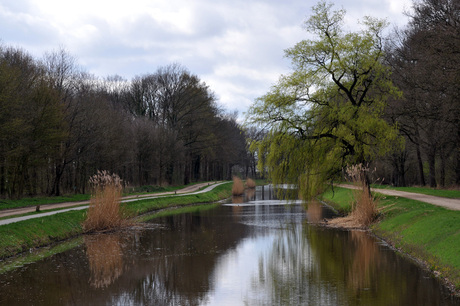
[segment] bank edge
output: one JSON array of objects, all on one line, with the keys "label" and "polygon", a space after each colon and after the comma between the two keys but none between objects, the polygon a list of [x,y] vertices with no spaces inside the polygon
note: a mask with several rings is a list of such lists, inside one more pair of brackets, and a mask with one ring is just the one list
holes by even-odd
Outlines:
[{"label": "bank edge", "polygon": [[[409,257],[430,271],[456,294],[460,296],[460,211],[450,210],[426,203],[401,197],[387,196],[377,193],[373,193],[378,200],[379,217],[376,223],[370,226],[369,231],[374,235],[383,240],[397,251]],[[344,188],[335,187],[334,192],[330,191],[326,192],[321,196],[323,200],[338,210],[344,212],[350,211],[351,207],[352,191]]]}]

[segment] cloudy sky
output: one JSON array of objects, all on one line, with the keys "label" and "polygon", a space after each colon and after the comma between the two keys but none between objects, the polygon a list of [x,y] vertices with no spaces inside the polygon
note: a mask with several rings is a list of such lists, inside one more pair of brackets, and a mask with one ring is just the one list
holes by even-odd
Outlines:
[{"label": "cloudy sky", "polygon": [[[223,106],[229,111],[237,110],[241,115],[256,98],[266,93],[281,74],[289,72],[289,62],[283,58],[284,49],[291,47],[297,42],[307,37],[301,26],[317,0],[123,0],[0,0],[0,42],[5,45],[23,48],[39,59],[44,53],[64,47],[75,58],[84,70],[100,77],[117,74],[127,79],[156,71],[159,67],[174,63],[179,63],[208,84]],[[368,15],[387,19],[392,25],[405,26],[407,19],[402,12],[411,7],[411,0],[338,0],[335,7],[347,10],[347,23],[350,28],[356,27],[356,20]]]}]

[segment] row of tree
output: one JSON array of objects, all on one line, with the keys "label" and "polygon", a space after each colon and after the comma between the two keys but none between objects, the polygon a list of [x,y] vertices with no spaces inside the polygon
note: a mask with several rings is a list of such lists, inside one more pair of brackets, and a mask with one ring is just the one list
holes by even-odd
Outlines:
[{"label": "row of tree", "polygon": [[407,184],[436,185],[460,184],[460,65],[460,5],[458,1],[444,0],[415,0],[413,14],[406,29],[398,31],[387,40],[383,35],[387,22],[367,16],[361,23],[362,29],[355,32],[344,31],[345,9],[334,10],[332,5],[322,0],[313,9],[313,13],[306,21],[304,25],[311,38],[302,41],[285,51],[286,57],[292,60],[293,73],[281,77],[278,83],[265,95],[256,100],[248,114],[247,121],[265,131],[264,137],[254,142],[252,147],[259,159],[259,169],[266,171],[275,183],[292,183],[300,185],[304,198],[312,197],[323,189],[325,182],[343,178],[345,167],[358,164],[376,166],[373,179],[369,174],[364,175],[367,184],[377,178],[401,187]]},{"label": "row of tree", "polygon": [[86,193],[88,178],[98,170],[106,170],[119,174],[122,179],[131,186],[174,184],[185,184],[199,180],[230,179],[234,166],[238,165],[246,172],[250,169],[244,133],[236,121],[236,115],[227,114],[217,104],[216,98],[204,82],[179,65],[171,65],[160,68],[154,73],[136,77],[129,81],[117,76],[101,79],[82,71],[76,64],[75,59],[64,50],[46,54],[42,60],[37,60],[21,49],[0,46],[0,197],[20,197],[27,195],[47,194],[58,195],[71,192]]},{"label": "row of tree", "polygon": [[392,79],[403,93],[402,99],[391,100],[386,111],[386,118],[392,122],[397,122],[400,131],[406,140],[405,150],[394,154],[387,161],[389,171],[381,175],[388,177],[390,182],[396,185],[416,184],[424,186],[428,184],[432,187],[456,184],[460,186],[460,2],[450,0],[420,0],[414,2],[409,25],[403,30],[397,31],[389,41],[386,62],[393,69]]}]

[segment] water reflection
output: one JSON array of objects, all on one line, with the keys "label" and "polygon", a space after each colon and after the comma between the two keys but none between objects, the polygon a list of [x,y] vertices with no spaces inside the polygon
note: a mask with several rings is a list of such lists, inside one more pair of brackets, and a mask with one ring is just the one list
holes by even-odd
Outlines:
[{"label": "water reflection", "polygon": [[119,235],[115,234],[98,234],[100,235],[85,236],[86,253],[88,258],[91,275],[89,281],[90,285],[96,288],[101,288],[106,287],[115,281],[123,272],[123,263],[120,239]]},{"label": "water reflection", "polygon": [[451,298],[436,281],[412,263],[399,256],[363,232],[331,230],[308,225],[313,221],[324,218],[324,211],[318,203],[311,203],[306,212],[301,205],[271,205],[280,201],[260,200],[274,190],[257,188],[256,199],[244,204],[233,204],[215,209],[159,218],[152,221],[152,227],[139,231],[128,231],[116,234],[88,236],[80,247],[17,270],[0,275],[0,305],[226,305],[371,305],[438,305],[456,305],[460,301]]},{"label": "water reflection", "polygon": [[323,220],[326,216],[323,216],[324,210],[323,206],[316,200],[313,200],[307,204],[307,218],[309,222],[314,224],[318,223]]}]

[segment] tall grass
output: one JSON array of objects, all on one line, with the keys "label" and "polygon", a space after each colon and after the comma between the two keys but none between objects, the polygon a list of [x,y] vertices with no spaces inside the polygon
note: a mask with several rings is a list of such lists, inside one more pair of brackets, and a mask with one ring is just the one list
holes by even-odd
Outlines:
[{"label": "tall grass", "polygon": [[126,213],[124,213],[120,207],[120,203],[122,190],[122,181],[117,174],[111,174],[106,171],[97,171],[99,172],[90,178],[90,184],[92,188],[92,193],[86,219],[83,224],[84,231],[88,232],[108,230],[120,227],[126,224]]},{"label": "tall grass", "polygon": [[244,184],[242,180],[239,177],[235,176],[233,178],[232,195],[235,196],[239,196],[244,194]]},{"label": "tall grass", "polygon": [[256,183],[253,179],[249,178],[246,179],[246,184],[247,188],[252,189],[254,189],[256,187]]},{"label": "tall grass", "polygon": [[361,164],[356,165],[347,167],[346,172],[350,180],[356,185],[360,187],[360,188],[353,190],[354,199],[352,208],[351,217],[357,224],[363,226],[367,226],[371,224],[375,219],[377,215],[377,206],[373,197],[370,192],[370,189],[366,179],[366,174],[370,170]]}]

